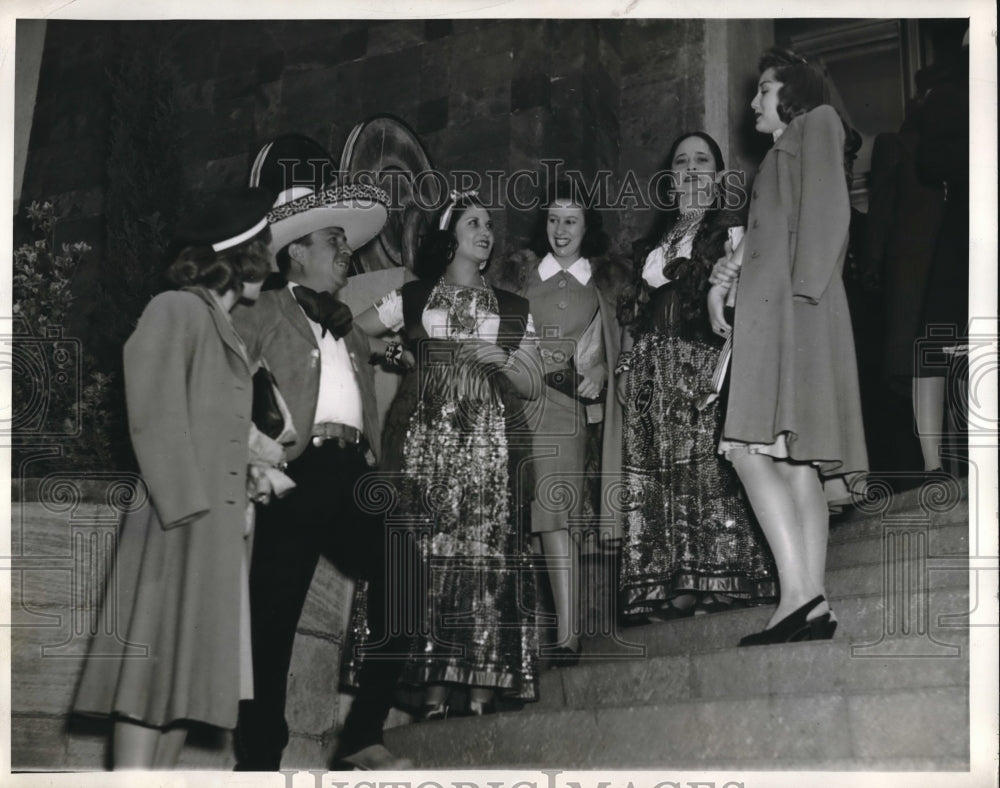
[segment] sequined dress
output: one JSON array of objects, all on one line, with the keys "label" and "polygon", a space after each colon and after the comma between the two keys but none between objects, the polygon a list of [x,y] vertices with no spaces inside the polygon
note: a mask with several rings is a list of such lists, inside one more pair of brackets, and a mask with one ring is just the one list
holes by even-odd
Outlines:
[{"label": "sequined dress", "polygon": [[707,277],[715,260],[722,256],[726,229],[722,218],[711,216],[678,223],[645,259],[635,322],[630,328],[635,341],[631,354],[623,432],[623,479],[631,505],[625,515],[620,597],[625,615],[669,611],[672,598],[682,594],[719,595],[747,601],[764,601],[776,595],[776,577],[770,554],[734,471],[717,453],[724,398],[699,411],[694,404],[708,390],[722,344],[711,334],[707,313]]},{"label": "sequined dress", "polygon": [[[384,445],[384,465],[396,488],[396,504],[389,516],[417,539],[420,568],[418,575],[423,580],[421,631],[416,635],[401,680],[408,685],[454,684],[495,689],[506,697],[522,701],[536,700],[538,640],[534,618],[534,577],[526,542],[528,502],[515,495],[515,487],[531,490],[523,470],[531,435],[517,436],[518,402],[504,375],[456,357],[463,340],[476,339],[502,344],[534,341],[526,302],[515,295],[492,289],[412,282],[376,304],[383,323],[395,330],[402,329],[418,362],[417,369],[407,374],[387,417]],[[510,312],[521,302],[521,321]],[[353,632],[356,641],[363,642],[364,632]]]}]

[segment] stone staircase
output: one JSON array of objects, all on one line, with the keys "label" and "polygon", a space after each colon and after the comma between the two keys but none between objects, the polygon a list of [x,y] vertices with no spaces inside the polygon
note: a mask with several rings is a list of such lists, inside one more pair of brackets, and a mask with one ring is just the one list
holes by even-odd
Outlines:
[{"label": "stone staircase", "polygon": [[399,726],[387,731],[387,746],[425,768],[703,769],[724,768],[811,770],[965,770],[969,768],[969,609],[968,489],[965,483],[950,478],[893,496],[876,479],[869,499],[832,524],[826,590],[841,624],[834,641],[735,649],[740,636],[764,628],[771,609],[746,609],[624,629],[584,640],[584,658],[577,667],[544,671],[540,682],[541,701],[516,712]]}]

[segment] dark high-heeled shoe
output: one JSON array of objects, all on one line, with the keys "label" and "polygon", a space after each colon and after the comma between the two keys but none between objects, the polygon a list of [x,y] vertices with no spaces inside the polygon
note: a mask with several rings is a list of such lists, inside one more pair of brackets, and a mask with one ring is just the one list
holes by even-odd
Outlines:
[{"label": "dark high-heeled shoe", "polygon": [[[812,639],[812,626],[821,627],[820,621],[825,619],[829,625],[831,617],[829,613],[816,617],[813,622],[806,619],[810,612],[825,601],[825,597],[821,595],[814,598],[797,609],[771,627],[760,632],[749,635],[741,639],[738,645],[741,647],[759,645],[765,645],[792,642],[799,642]],[[834,630],[837,622],[833,622]]]},{"label": "dark high-heeled shoe", "polygon": [[810,633],[809,640],[825,640],[832,639],[836,631],[839,622],[828,613],[808,621]]}]

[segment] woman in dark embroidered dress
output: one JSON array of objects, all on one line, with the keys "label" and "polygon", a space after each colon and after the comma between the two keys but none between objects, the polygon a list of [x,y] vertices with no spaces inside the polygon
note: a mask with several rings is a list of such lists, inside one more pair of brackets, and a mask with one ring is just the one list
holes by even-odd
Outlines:
[{"label": "woman in dark embroidered dress", "polygon": [[398,497],[393,515],[404,515],[417,538],[421,564],[429,589],[424,605],[424,627],[416,636],[402,682],[425,687],[425,718],[445,717],[453,703],[449,689],[467,688],[471,713],[479,714],[492,708],[497,694],[522,702],[536,699],[538,642],[533,618],[534,596],[526,539],[524,496],[515,498],[514,489],[532,489],[524,471],[531,435],[517,433],[523,399],[538,398],[542,384],[527,300],[487,285],[481,276],[493,249],[493,232],[488,213],[473,195],[456,195],[419,251],[415,270],[421,278],[391,293],[356,319],[362,330],[374,335],[401,330],[417,365],[404,379],[388,415],[384,440],[384,468],[393,474]]},{"label": "woman in dark embroidered dress", "polygon": [[664,618],[728,608],[734,600],[759,601],[777,594],[770,557],[732,469],[716,455],[722,414],[719,400],[700,410],[695,404],[709,389],[723,343],[713,336],[707,313],[708,276],[727,239],[741,232],[742,217],[721,208],[721,190],[716,178],[724,168],[720,149],[708,134],[696,132],[680,136],[672,145],[667,161],[674,175],[668,210],[637,258],[634,302],[624,309],[623,353],[616,385],[625,409],[623,435],[623,480],[633,505],[625,514],[620,592],[625,615],[636,618],[650,613]]}]

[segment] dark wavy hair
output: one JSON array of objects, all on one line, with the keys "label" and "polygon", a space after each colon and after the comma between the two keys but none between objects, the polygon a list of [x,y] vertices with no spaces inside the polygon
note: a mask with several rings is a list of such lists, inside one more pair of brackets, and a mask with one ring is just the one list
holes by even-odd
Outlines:
[{"label": "dark wavy hair", "polygon": [[[776,80],[782,83],[778,93],[777,113],[782,122],[789,123],[795,118],[821,105],[830,103],[829,83],[824,72],[791,50],[775,47],[766,51],[759,60],[758,69],[760,74],[769,69],[773,69]],[[853,178],[853,165],[863,141],[860,134],[841,118],[845,133],[843,160],[845,173],[849,189]]]},{"label": "dark wavy hair", "polygon": [[240,291],[245,283],[256,283],[264,280],[270,272],[273,258],[270,248],[271,235],[269,227],[247,241],[231,248],[216,252],[209,246],[185,246],[178,253],[166,272],[167,279],[176,287],[202,286],[221,295],[230,290]]},{"label": "dark wavy hair", "polygon": [[453,209],[446,228],[438,229],[440,218],[447,206],[442,211],[435,221],[434,229],[427,233],[420,245],[414,258],[414,272],[419,278],[433,281],[439,279],[453,260],[458,244],[455,234],[455,227],[466,211],[473,207],[486,208],[475,195],[465,195],[456,202]]},{"label": "dark wavy hair", "polygon": [[567,201],[583,210],[585,230],[580,249],[581,257],[589,260],[607,253],[610,246],[610,238],[603,228],[603,219],[601,213],[584,199],[578,186],[571,181],[560,178],[550,189],[538,212],[528,247],[533,252],[539,257],[544,257],[550,250],[547,232],[548,209],[558,201]]},{"label": "dark wavy hair", "polygon": [[[681,143],[692,137],[696,137],[706,142],[713,156],[717,173],[721,173],[725,168],[724,158],[720,146],[709,134],[703,131],[688,131],[675,138],[669,150],[663,169],[670,169],[677,150]],[[651,248],[659,244],[676,222],[679,214],[677,207],[671,207],[658,212],[657,218],[645,239],[645,246]],[[715,202],[706,213],[706,221],[710,221],[720,209],[722,202],[722,193],[720,189],[716,194]],[[641,277],[641,265],[636,275]]]},{"label": "dark wavy hair", "polygon": [[830,101],[829,86],[824,74],[803,57],[787,49],[775,47],[765,51],[758,63],[758,71],[762,74],[769,69],[773,69],[777,81],[783,83],[778,93],[777,115],[786,124],[796,117]]}]

